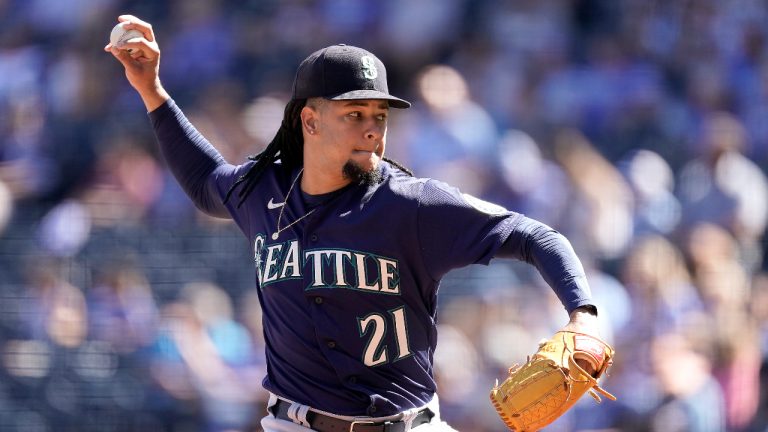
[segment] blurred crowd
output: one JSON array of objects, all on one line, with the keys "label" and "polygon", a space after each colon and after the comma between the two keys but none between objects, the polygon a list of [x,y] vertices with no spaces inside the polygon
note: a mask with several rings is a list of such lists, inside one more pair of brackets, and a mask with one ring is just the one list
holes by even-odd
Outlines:
[{"label": "blurred crowd", "polygon": [[[619,398],[599,405],[587,397],[549,431],[768,432],[768,271],[765,238],[768,211],[768,3],[757,0],[247,0],[0,0],[0,431],[257,431],[266,396],[260,384],[265,372],[261,326],[250,247],[231,223],[202,216],[182,193],[160,159],[142,103],[124,78],[121,66],[102,49],[119,14],[132,13],[152,23],[162,50],[161,79],[190,119],[230,162],[239,163],[264,148],[278,127],[297,64],[309,53],[331,43],[351,43],[376,53],[387,65],[391,92],[414,102],[413,109],[391,113],[387,153],[422,176],[445,180],[467,192],[545,222],[567,235],[584,263],[602,319],[604,336],[619,353],[603,386]],[[443,415],[458,431],[474,432],[504,431],[488,400],[489,387],[568,320],[563,308],[532,267],[498,259],[489,267],[473,266],[451,273],[441,286],[436,371]]]}]

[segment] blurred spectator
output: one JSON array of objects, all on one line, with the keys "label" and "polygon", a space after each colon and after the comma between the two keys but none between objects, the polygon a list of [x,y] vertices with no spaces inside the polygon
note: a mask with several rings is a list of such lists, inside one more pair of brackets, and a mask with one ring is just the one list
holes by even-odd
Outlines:
[{"label": "blurred spectator", "polygon": [[8,188],[2,180],[0,180],[0,234],[1,236],[9,222],[13,213],[14,201]]},{"label": "blurred spectator", "polygon": [[498,143],[498,162],[501,172],[497,183],[492,183],[482,195],[490,201],[553,226],[561,226],[566,218],[571,215],[566,214],[568,201],[567,196],[572,187],[562,168],[543,156],[537,142],[527,133],[517,130],[508,130]]},{"label": "blurred spectator", "polygon": [[691,315],[704,312],[704,305],[689,273],[681,251],[667,239],[659,235],[648,235],[638,239],[629,252],[624,263],[622,278],[628,288],[633,301],[633,321],[648,326],[650,331],[655,334],[676,330],[684,326]]},{"label": "blurred spectator", "polygon": [[[118,134],[100,156],[95,171],[94,179],[82,193],[82,199],[96,226],[131,225],[140,224],[150,216],[154,205],[165,205],[159,201],[164,191],[165,175],[157,160],[145,147],[147,143],[140,141],[140,136],[123,132]],[[175,214],[177,222],[184,219],[184,214]],[[186,208],[192,215],[192,209]]]},{"label": "blurred spectator", "polygon": [[[8,187],[16,200],[29,197],[40,199],[56,188],[58,182],[62,181],[52,154],[47,153],[50,149],[46,147],[44,102],[33,94],[15,95],[7,100],[9,104],[4,115],[5,131],[0,137],[0,178]],[[9,70],[0,75],[9,76],[15,75]],[[28,64],[27,68],[35,70],[34,66]],[[24,65],[19,64],[18,68],[23,70]],[[0,65],[9,61],[4,58]],[[34,89],[23,89],[28,92]]]},{"label": "blurred spectator", "polygon": [[715,339],[715,355],[713,359],[713,373],[723,390],[726,419],[728,430],[739,431],[747,430],[757,415],[760,398],[760,374],[762,359],[756,322],[744,311],[738,313],[734,311],[724,316],[717,316],[718,325],[714,333]]},{"label": "blurred spectator", "polygon": [[679,224],[681,217],[681,206],[674,194],[674,174],[670,166],[656,153],[649,150],[638,150],[626,158],[620,165],[624,164],[624,174],[633,192],[635,206],[633,223],[635,236],[640,236],[651,233],[666,235],[672,234]]},{"label": "blurred spectator", "polygon": [[680,187],[679,192],[683,206],[683,223],[687,226],[700,222],[708,222],[717,224],[727,229],[735,236],[741,247],[750,253],[746,258],[752,267],[763,260],[756,244],[762,236],[768,221],[768,179],[756,164],[745,157],[743,153],[746,144],[747,136],[743,125],[739,119],[730,114],[719,112],[707,118],[702,127],[700,156],[686,164],[680,173]]},{"label": "blurred spectator", "polygon": [[37,263],[28,263],[27,271],[27,296],[21,316],[29,338],[48,342],[61,347],[70,348],[76,348],[84,342],[87,336],[88,318],[85,297],[80,288],[73,285],[63,277],[64,265],[55,261],[50,260]]},{"label": "blurred spectator", "polygon": [[757,412],[750,430],[760,431],[768,429],[768,274],[763,272],[755,276],[753,280],[752,297],[750,303],[750,310],[757,323],[758,336],[760,340],[758,345],[761,353],[761,362],[760,375],[758,383],[760,393],[757,402]]},{"label": "blurred spectator", "polygon": [[479,197],[493,176],[494,146],[499,133],[489,114],[471,99],[465,78],[454,67],[433,65],[424,69],[416,80],[420,98],[424,101],[425,109],[417,109],[392,128],[403,128],[397,134],[399,142],[407,146],[403,149],[392,149],[396,156],[398,151],[406,150],[405,161],[419,176],[432,177],[449,183],[461,185],[462,191]]},{"label": "blurred spectator", "polygon": [[640,239],[629,251],[623,264],[621,278],[627,289],[631,302],[631,310],[628,324],[615,335],[617,352],[624,354],[616,359],[611,379],[616,386],[617,395],[622,402],[641,415],[652,407],[659,396],[659,391],[647,377],[653,375],[651,360],[648,355],[653,338],[664,333],[684,331],[704,312],[704,306],[693,284],[681,251],[667,239],[659,235],[650,235]]},{"label": "blurred spectator", "polygon": [[651,357],[654,370],[664,397],[659,405],[654,410],[650,419],[649,430],[661,432],[718,432],[726,430],[721,390],[711,374],[711,348],[706,342],[706,333],[701,332],[692,340],[679,333],[669,333],[655,336],[651,348]]},{"label": "blurred spectator", "polygon": [[203,415],[201,411],[198,390],[194,384],[191,370],[186,365],[182,357],[176,339],[176,333],[183,330],[183,323],[192,313],[189,306],[181,302],[170,302],[161,307],[156,338],[147,354],[148,369],[151,380],[146,386],[148,403],[146,409],[148,413],[157,419],[159,429],[165,431],[171,431],[184,428],[193,429],[204,422]]},{"label": "blurred spectator", "polygon": [[466,430],[476,424],[478,420],[474,413],[478,410],[476,404],[466,402],[474,399],[480,392],[484,392],[486,388],[479,386],[478,377],[482,369],[481,358],[473,343],[464,332],[449,325],[441,325],[438,329],[442,346],[435,352],[435,372],[437,384],[440,391],[439,395],[441,408],[441,417],[458,430]]},{"label": "blurred spectator", "polygon": [[182,101],[195,96],[199,90],[213,84],[227,75],[233,65],[237,38],[233,32],[226,9],[222,8],[219,0],[206,0],[184,1],[175,0],[170,2],[170,14],[174,17],[173,26],[164,30],[168,36],[163,43],[163,69],[168,82],[180,87],[179,96]]},{"label": "blurred spectator", "polygon": [[555,137],[555,157],[567,174],[574,189],[569,205],[572,206],[571,219],[562,227],[575,246],[584,248],[600,259],[615,259],[624,252],[632,238],[633,229],[632,212],[633,200],[631,190],[617,169],[604,158],[599,153],[583,134],[574,130],[563,130]]},{"label": "blurred spectator", "polygon": [[150,344],[155,337],[158,313],[148,280],[134,264],[128,260],[121,259],[115,262],[104,264],[98,271],[93,289],[88,294],[88,303],[90,311],[91,338],[109,343],[116,350],[122,354],[130,354]]},{"label": "blurred spectator", "polygon": [[261,379],[267,375],[265,352],[265,342],[262,324],[262,314],[257,290],[248,290],[237,303],[237,310],[238,322],[242,323],[248,334],[252,347],[252,356],[249,361],[248,366],[248,374],[252,382],[252,386],[248,390],[253,392],[253,405],[257,407],[264,407],[269,398],[269,393],[260,386]]},{"label": "blurred spectator", "polygon": [[697,285],[700,289],[710,315],[718,324],[711,334],[715,350],[713,361],[714,372],[724,391],[726,413],[729,430],[742,431],[752,420],[756,412],[759,395],[759,377],[761,362],[758,331],[755,319],[749,315],[749,308],[751,281],[742,264],[740,251],[734,237],[721,226],[703,223],[691,228],[687,248]]},{"label": "blurred spectator", "polygon": [[86,208],[78,200],[68,199],[57,204],[42,218],[38,231],[39,242],[46,251],[55,256],[72,257],[78,253],[88,240],[91,230],[91,218]]},{"label": "blurred spectator", "polygon": [[260,386],[263,368],[252,368],[254,354],[251,339],[244,327],[235,321],[230,297],[216,285],[204,283],[186,285],[182,292],[183,302],[189,306],[174,332],[174,342],[200,398],[206,425],[205,430],[211,432],[246,431],[259,416],[255,411],[257,395],[263,397],[263,390]]},{"label": "blurred spectator", "polygon": [[[443,47],[457,42],[460,38],[464,5],[461,0],[424,0],[416,3],[405,0],[393,0],[385,3],[379,16],[381,28],[380,35],[386,35],[386,44],[393,55],[392,61],[387,60],[387,64],[402,62],[405,67],[422,64],[425,59],[435,58]],[[450,28],[454,31],[444,31]]]},{"label": "blurred spectator", "polygon": [[260,142],[255,140],[256,136],[251,135],[245,122],[245,100],[243,100],[244,93],[242,87],[232,82],[222,82],[211,86],[201,92],[201,98],[207,102],[201,105],[199,110],[192,111],[188,116],[195,126],[208,140],[216,145],[225,160],[235,163],[243,163],[249,155],[259,154],[272,138]]},{"label": "blurred spectator", "polygon": [[701,223],[689,227],[685,247],[685,252],[690,263],[695,283],[699,290],[708,310],[715,315],[727,314],[733,311],[742,311],[746,306],[749,299],[749,275],[743,265],[742,253],[736,240],[733,235],[720,226],[709,223]]}]

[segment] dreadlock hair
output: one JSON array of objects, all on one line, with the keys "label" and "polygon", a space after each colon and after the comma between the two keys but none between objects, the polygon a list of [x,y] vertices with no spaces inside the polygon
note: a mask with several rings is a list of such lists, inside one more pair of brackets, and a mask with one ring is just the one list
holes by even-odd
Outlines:
[{"label": "dreadlock hair", "polygon": [[[296,99],[288,102],[285,108],[282,122],[275,136],[269,144],[261,153],[247,158],[256,162],[248,170],[235,181],[228,191],[223,202],[227,203],[237,187],[243,184],[237,195],[239,199],[237,206],[239,208],[254,188],[267,167],[272,164],[275,160],[280,159],[284,167],[289,168],[300,166],[303,162],[303,152],[304,142],[300,115],[302,110],[307,104],[307,99]],[[413,176],[412,171],[395,161],[385,157],[382,159],[409,175]]]},{"label": "dreadlock hair", "polygon": [[382,159],[397,168],[405,173],[409,176],[413,177],[414,175],[412,171],[411,170],[400,163],[392,159],[385,157],[382,158]]},{"label": "dreadlock hair", "polygon": [[230,188],[225,196],[224,203],[227,203],[236,188],[242,184],[241,188],[237,195],[239,199],[237,207],[239,208],[253,189],[267,167],[279,158],[285,166],[297,166],[302,163],[303,145],[303,137],[301,127],[300,115],[301,111],[306,104],[306,99],[298,99],[289,101],[285,108],[283,119],[279,128],[271,142],[261,153],[247,158],[256,162],[245,173],[238,178]]}]

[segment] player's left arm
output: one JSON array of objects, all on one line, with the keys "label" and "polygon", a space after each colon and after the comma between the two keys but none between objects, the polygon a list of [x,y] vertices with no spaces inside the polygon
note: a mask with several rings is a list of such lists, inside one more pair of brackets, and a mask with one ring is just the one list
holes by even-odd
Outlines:
[{"label": "player's left arm", "polygon": [[463,193],[457,189],[439,181],[431,180],[424,183],[419,201],[418,220],[418,235],[425,264],[436,280],[451,269],[474,263],[488,264],[492,258],[512,258],[533,264],[558,297],[571,317],[566,329],[597,336],[597,321],[588,282],[582,265],[569,242],[562,234],[542,223]]},{"label": "player's left arm", "polygon": [[591,292],[583,266],[567,238],[552,228],[538,221],[522,216],[498,251],[496,256],[522,260],[536,267],[539,272],[569,313],[569,321],[562,330],[581,333],[600,338],[599,324],[597,316],[597,309],[592,300]]},{"label": "player's left arm", "polygon": [[568,312],[572,314],[579,308],[592,306],[591,292],[584,269],[571,244],[562,234],[543,223],[521,215],[509,233],[507,238],[496,253],[496,257],[517,259],[535,266],[546,282],[554,291]]}]

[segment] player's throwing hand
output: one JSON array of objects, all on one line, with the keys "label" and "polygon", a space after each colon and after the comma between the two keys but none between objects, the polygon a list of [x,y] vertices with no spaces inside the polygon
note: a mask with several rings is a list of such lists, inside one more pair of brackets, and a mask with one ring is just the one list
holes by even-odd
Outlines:
[{"label": "player's throwing hand", "polygon": [[125,30],[138,30],[144,37],[130,39],[119,48],[109,43],[103,49],[110,53],[124,65],[126,76],[129,82],[138,92],[147,106],[148,111],[152,111],[169,97],[160,84],[159,75],[160,50],[155,37],[151,24],[144,21],[132,15],[122,15],[118,17],[118,21],[124,23]]}]

